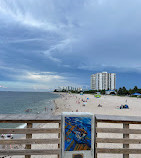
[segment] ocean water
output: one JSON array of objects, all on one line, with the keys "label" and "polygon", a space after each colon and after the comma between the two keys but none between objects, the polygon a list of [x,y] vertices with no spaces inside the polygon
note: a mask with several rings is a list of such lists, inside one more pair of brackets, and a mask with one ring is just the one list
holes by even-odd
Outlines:
[{"label": "ocean water", "polygon": [[[59,96],[60,95],[47,92],[4,92],[0,91],[0,114],[26,114],[33,113],[31,114],[42,113],[50,113],[52,112],[54,107],[53,100],[59,97]],[[1,123],[0,126],[0,128],[4,128],[15,127],[19,126],[19,124],[5,124]],[[31,109],[30,112],[27,112],[27,109]],[[20,124],[21,128],[22,127],[25,126]],[[46,107],[46,111],[45,109]]]}]

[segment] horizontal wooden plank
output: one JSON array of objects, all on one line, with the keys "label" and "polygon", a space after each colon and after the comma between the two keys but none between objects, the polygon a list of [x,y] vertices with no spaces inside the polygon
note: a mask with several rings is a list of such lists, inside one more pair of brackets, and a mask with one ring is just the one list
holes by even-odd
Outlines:
[{"label": "horizontal wooden plank", "polygon": [[61,121],[59,120],[2,120],[4,121],[0,121],[0,123],[61,123]]},{"label": "horizontal wooden plank", "polygon": [[124,148],[118,149],[120,148],[116,149],[102,148],[97,148],[96,151],[96,153],[102,153],[115,154],[141,154],[141,149],[122,149]]},{"label": "horizontal wooden plank", "polygon": [[[0,123],[60,123],[61,121],[61,116],[59,115],[55,116],[43,114],[31,114],[27,113],[29,114],[1,114],[0,117]],[[134,124],[141,124],[141,117],[135,116],[124,116],[108,115],[95,115],[96,121],[100,122],[111,123],[122,123],[124,122]]]},{"label": "horizontal wooden plank", "polygon": [[26,128],[22,129],[0,129],[0,134],[34,134],[37,133],[35,134],[42,133],[60,133],[61,129],[59,128]]},{"label": "horizontal wooden plank", "polygon": [[47,149],[44,149],[40,150],[32,149],[30,150],[26,149],[24,150],[0,150],[0,155],[56,155],[60,154],[60,149],[49,149],[51,150]]},{"label": "horizontal wooden plank", "polygon": [[108,123],[124,123],[122,122],[126,123],[124,122],[131,124],[141,124],[141,117],[139,116],[124,116],[110,115],[102,115],[99,114],[95,115],[95,118],[97,122]]},{"label": "horizontal wooden plank", "polygon": [[96,138],[96,143],[115,143],[128,144],[141,144],[141,139],[129,139],[123,138],[125,139],[110,138]]},{"label": "horizontal wooden plank", "polygon": [[60,144],[60,139],[58,138],[54,138],[50,139],[6,139],[2,140],[4,139],[0,140],[0,144],[4,145],[9,144]]},{"label": "horizontal wooden plank", "polygon": [[[61,116],[59,115],[55,116],[43,114],[31,114],[27,113],[29,114],[1,114],[0,117],[0,123],[60,123],[61,121]],[[100,122],[111,123],[122,123],[124,122],[134,124],[141,124],[141,117],[135,116],[124,116],[108,115],[95,115],[96,121]]]},{"label": "horizontal wooden plank", "polygon": [[129,129],[115,128],[96,128],[96,132],[99,133],[118,133],[131,134],[141,134],[141,130],[139,129]]},{"label": "horizontal wooden plank", "polygon": [[60,123],[61,121],[61,116],[59,115],[49,115],[45,114],[41,113],[43,114],[1,114],[0,117],[0,123]]}]

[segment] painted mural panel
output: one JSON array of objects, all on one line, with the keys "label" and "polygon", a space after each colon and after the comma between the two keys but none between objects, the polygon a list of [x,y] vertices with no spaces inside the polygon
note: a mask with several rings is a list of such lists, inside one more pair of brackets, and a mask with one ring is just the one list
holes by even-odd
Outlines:
[{"label": "painted mural panel", "polygon": [[68,151],[74,151],[87,150],[91,150],[91,117],[65,117],[65,149],[63,150]]}]

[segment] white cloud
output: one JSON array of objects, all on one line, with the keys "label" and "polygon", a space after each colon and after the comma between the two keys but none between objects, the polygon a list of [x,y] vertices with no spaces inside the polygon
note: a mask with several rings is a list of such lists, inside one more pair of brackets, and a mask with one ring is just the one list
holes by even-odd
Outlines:
[{"label": "white cloud", "polygon": [[[14,0],[13,1],[9,1],[5,0],[6,1],[0,0],[0,11],[3,15],[4,16],[8,18],[11,23],[13,20],[18,22],[24,25],[37,28],[42,29],[49,31],[55,31],[55,32],[59,31],[59,28],[54,24],[46,20],[42,20],[36,17],[34,17],[33,12],[32,12],[34,8],[32,8],[30,1],[26,1],[28,2],[24,3],[24,1],[20,1],[21,3],[21,4]],[[29,6],[31,10],[28,10],[28,4]],[[32,3],[33,6],[34,4],[34,2],[31,1]],[[35,6],[37,4],[37,0],[36,2]],[[41,9],[40,7],[39,9]]]},{"label": "white cloud", "polygon": [[[58,86],[64,86],[68,85],[69,82],[68,82],[66,77],[56,74],[58,73],[52,72],[37,72],[21,71],[21,73],[13,74],[12,75],[11,73],[7,76],[14,81],[9,81],[3,82],[5,81],[0,81],[0,84],[4,84],[2,85],[0,85],[0,88],[4,88],[3,89],[8,87],[9,90],[48,90],[52,90],[56,88],[58,88]],[[2,86],[5,85],[7,86]]]},{"label": "white cloud", "polygon": [[[58,63],[62,63],[62,60],[53,56],[56,52],[59,52],[64,53],[64,50],[67,49],[68,53],[69,51],[70,50],[66,48],[69,48],[70,47],[72,40],[73,39],[66,39],[61,41],[60,41],[56,44],[51,46],[48,50],[44,51],[43,53],[51,60]],[[67,53],[66,51],[65,53]]]},{"label": "white cloud", "polygon": [[45,39],[35,38],[31,38],[27,39],[17,39],[13,40],[15,39],[5,41],[8,43],[22,43],[31,42],[35,42],[38,41],[36,42],[40,41],[39,42],[43,41],[47,41]]},{"label": "white cloud", "polygon": [[47,58],[54,62],[59,63],[63,62],[61,61],[62,60],[55,57],[52,57],[54,56],[50,53],[52,52],[47,51],[43,52],[45,53]]},{"label": "white cloud", "polygon": [[41,73],[27,72],[27,74],[23,76],[20,76],[21,79],[21,77],[24,78],[26,81],[26,79],[29,80],[35,81],[43,83],[43,82],[46,83],[47,83],[54,80],[56,82],[55,80],[58,80],[58,82],[63,80],[66,79],[62,76],[57,75],[53,74],[45,74]]}]

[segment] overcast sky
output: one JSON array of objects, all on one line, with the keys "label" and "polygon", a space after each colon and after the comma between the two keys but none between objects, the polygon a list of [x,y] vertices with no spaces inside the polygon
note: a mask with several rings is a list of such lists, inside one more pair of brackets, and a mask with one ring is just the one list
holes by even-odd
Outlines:
[{"label": "overcast sky", "polygon": [[59,86],[65,86],[69,85],[76,86],[90,86],[90,74],[104,71],[117,73],[117,88],[124,86],[131,88],[136,85],[141,88],[140,84],[141,72],[141,0],[61,0],[0,0],[0,90],[48,90],[53,89]]}]

